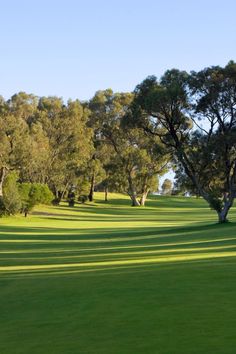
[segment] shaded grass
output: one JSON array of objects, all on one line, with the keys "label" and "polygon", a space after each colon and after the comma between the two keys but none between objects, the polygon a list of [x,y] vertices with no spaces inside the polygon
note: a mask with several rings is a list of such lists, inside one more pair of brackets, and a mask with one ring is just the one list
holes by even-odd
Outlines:
[{"label": "shaded grass", "polygon": [[223,354],[235,353],[236,340],[235,336],[236,318],[235,298],[236,292],[235,278],[236,268],[236,214],[233,208],[230,217],[232,222],[225,225],[218,225],[214,214],[201,199],[172,197],[152,197],[145,208],[130,208],[128,198],[114,194],[109,204],[102,202],[102,194],[97,194],[97,202],[72,208],[64,206],[39,208],[28,218],[17,217],[1,220],[0,233],[0,308],[1,312],[0,353],[7,354],[71,354],[147,354],[190,354],[194,353]]}]

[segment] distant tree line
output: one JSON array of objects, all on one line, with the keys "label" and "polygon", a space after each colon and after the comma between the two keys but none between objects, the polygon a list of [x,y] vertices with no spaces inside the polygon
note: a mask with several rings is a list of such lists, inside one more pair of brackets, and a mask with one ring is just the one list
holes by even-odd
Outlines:
[{"label": "distant tree line", "polygon": [[[144,205],[149,191],[157,191],[159,178],[171,168],[176,171],[175,190],[188,192],[201,196],[218,215],[218,220],[222,223],[227,221],[227,216],[236,195],[236,63],[230,62],[224,67],[210,67],[198,72],[188,73],[174,69],[168,71],[158,80],[153,75],[147,78],[130,93],[115,93],[110,89],[97,92],[91,100],[85,102],[69,100],[66,105],[59,97],[39,97],[21,92],[13,96],[7,101],[0,97],[0,206],[1,214],[13,214],[20,211],[26,215],[35,204],[52,202],[58,205],[62,199],[67,199],[71,206],[76,202],[93,201],[95,187],[104,190],[105,200],[108,201],[108,191],[117,191],[129,194],[133,206]],[[167,180],[163,188],[168,195],[171,187]]]}]

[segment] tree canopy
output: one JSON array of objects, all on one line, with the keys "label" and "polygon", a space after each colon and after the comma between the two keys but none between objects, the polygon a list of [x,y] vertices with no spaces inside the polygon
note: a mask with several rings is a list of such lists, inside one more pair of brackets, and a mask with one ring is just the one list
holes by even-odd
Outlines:
[{"label": "tree canopy", "polygon": [[[225,222],[236,195],[236,64],[231,61],[225,67],[215,66],[206,68],[198,72],[193,71],[189,73],[175,69],[166,71],[159,80],[154,76],[149,76],[135,88],[134,92],[122,93],[115,93],[110,89],[98,91],[89,101],[70,100],[66,103],[60,97],[39,97],[21,91],[6,101],[0,97],[0,190],[1,208],[6,210],[11,203],[17,207],[10,207],[13,213],[19,211],[19,205],[27,204],[25,197],[23,191],[33,191],[35,186],[44,185],[53,193],[54,203],[59,203],[64,197],[74,206],[75,198],[79,201],[88,199],[92,202],[95,189],[103,189],[108,201],[108,191],[120,191],[129,195],[133,206],[145,205],[148,193],[157,190],[159,178],[171,168],[176,171],[176,184],[177,188],[202,196],[218,215],[219,222]],[[163,191],[169,191],[171,182],[163,183]],[[16,192],[11,194],[10,189]]]},{"label": "tree canopy", "polygon": [[220,222],[226,222],[228,212],[233,203],[235,197],[236,161],[236,64],[231,62],[223,68],[219,67],[211,67],[198,72],[187,73],[176,70],[167,71],[159,81],[154,77],[149,77],[136,87],[134,100],[130,110],[130,118],[135,126],[139,126],[151,136],[158,136],[172,154],[174,160],[182,166],[185,174],[197,191],[217,213]]}]

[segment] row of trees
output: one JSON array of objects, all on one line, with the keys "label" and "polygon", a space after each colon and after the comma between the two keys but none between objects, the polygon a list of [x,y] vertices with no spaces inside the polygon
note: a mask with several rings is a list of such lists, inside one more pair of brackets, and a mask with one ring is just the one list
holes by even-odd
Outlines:
[{"label": "row of trees", "polygon": [[232,61],[225,67],[211,67],[199,72],[186,73],[174,69],[166,72],[159,81],[153,76],[147,78],[131,93],[115,93],[111,90],[98,91],[89,102],[71,101],[66,104],[58,97],[38,97],[24,93],[15,94],[9,101],[0,100],[0,198],[3,199],[7,177],[13,173],[17,174],[17,189],[24,183],[47,185],[54,195],[54,202],[59,203],[62,198],[69,198],[71,202],[78,197],[83,201],[87,198],[92,201],[95,187],[103,188],[107,199],[108,190],[125,192],[129,195],[133,206],[144,205],[148,192],[157,190],[158,178],[171,168],[176,170],[176,185],[179,190],[186,190],[203,197],[218,214],[219,222],[226,222],[229,209],[233,203],[236,192],[236,64]]},{"label": "row of trees", "polygon": [[[8,101],[0,100],[0,196],[3,207],[7,191],[6,187],[9,176],[17,174],[17,179],[13,178],[18,189],[24,183],[47,185],[54,194],[54,203],[59,203],[62,198],[67,198],[72,206],[76,197],[83,202],[87,197],[92,202],[95,187],[99,185],[105,190],[106,200],[109,189],[128,193],[134,206],[144,205],[148,192],[157,189],[158,176],[166,172],[170,159],[158,137],[153,139],[148,138],[142,129],[136,127],[127,129],[122,123],[133,99],[133,94],[115,94],[110,90],[97,92],[89,102],[70,101],[65,105],[59,97],[38,97],[21,92],[15,95]],[[2,213],[15,213],[20,208],[12,208],[11,212],[7,207],[2,209]],[[17,199],[11,204],[17,204]]]}]

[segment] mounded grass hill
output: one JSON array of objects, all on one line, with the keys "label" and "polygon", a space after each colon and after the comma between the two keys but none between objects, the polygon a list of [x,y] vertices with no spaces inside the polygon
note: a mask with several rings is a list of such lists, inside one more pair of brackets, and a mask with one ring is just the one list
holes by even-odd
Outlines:
[{"label": "mounded grass hill", "polygon": [[95,203],[70,208],[65,205],[58,207],[39,207],[28,219],[21,216],[0,219],[0,354],[7,354],[235,354],[236,342],[236,210],[232,209],[230,216],[231,222],[225,225],[216,224],[217,218],[201,198],[155,197],[149,199],[145,208],[132,208],[127,197],[113,194],[109,203],[102,202],[102,194],[97,193]]}]

